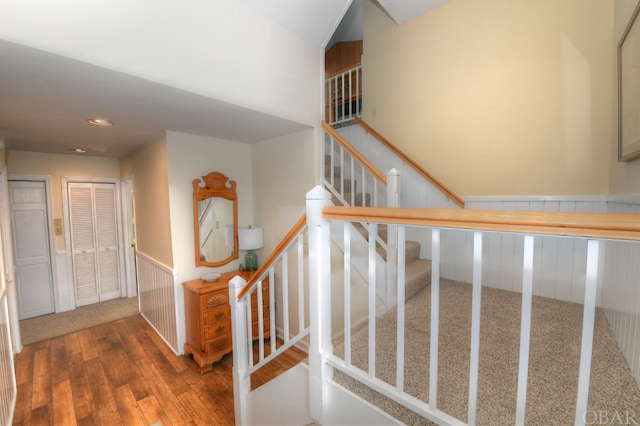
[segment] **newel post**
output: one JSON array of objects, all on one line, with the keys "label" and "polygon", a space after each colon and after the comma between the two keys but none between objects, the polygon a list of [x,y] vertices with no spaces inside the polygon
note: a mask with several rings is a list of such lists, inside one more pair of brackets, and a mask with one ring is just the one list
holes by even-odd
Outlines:
[{"label": "newel post", "polygon": [[319,185],[307,193],[306,202],[306,212],[309,240],[309,295],[310,305],[309,309],[310,321],[309,372],[309,398],[310,416],[316,423],[323,424],[326,395],[325,389],[326,381],[332,377],[332,369],[323,361],[323,354],[331,354],[331,286],[330,253],[330,222],[322,217],[322,209],[326,206],[331,205],[331,195]]},{"label": "newel post", "polygon": [[234,397],[235,425],[249,425],[248,414],[248,396],[250,392],[250,376],[247,372],[249,368],[249,357],[247,343],[247,297],[238,302],[237,296],[247,282],[240,276],[235,276],[229,283],[229,297],[231,312],[233,349],[233,366],[232,370]]},{"label": "newel post", "polygon": [[[386,268],[386,304],[387,308],[391,308],[397,304],[397,260],[398,252],[397,231],[398,225],[387,224],[387,245]],[[397,169],[393,168],[387,173],[387,207],[392,208],[400,207],[401,185],[401,178],[400,173]]]}]

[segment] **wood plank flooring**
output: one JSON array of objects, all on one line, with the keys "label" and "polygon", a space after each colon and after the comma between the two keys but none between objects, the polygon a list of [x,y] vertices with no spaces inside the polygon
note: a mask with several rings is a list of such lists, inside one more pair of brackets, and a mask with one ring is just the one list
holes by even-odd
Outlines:
[{"label": "wood plank flooring", "polygon": [[[15,364],[18,392],[14,418],[14,425],[175,425],[234,425],[234,414],[232,375],[232,354],[226,355],[220,363],[215,364],[212,372],[201,375],[195,362],[190,358],[175,355],[141,316],[137,315],[63,336],[25,346],[22,352],[17,355]],[[251,380],[256,386],[269,380],[306,358],[307,354],[300,350],[293,348],[253,375]]]}]

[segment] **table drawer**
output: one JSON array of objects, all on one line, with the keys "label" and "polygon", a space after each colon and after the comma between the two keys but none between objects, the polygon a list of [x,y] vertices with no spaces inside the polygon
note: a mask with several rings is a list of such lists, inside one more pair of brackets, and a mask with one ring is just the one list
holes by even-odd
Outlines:
[{"label": "table drawer", "polygon": [[203,312],[204,325],[209,326],[212,324],[223,321],[227,321],[230,320],[230,308],[227,304],[227,306],[217,306],[213,309]]},{"label": "table drawer", "polygon": [[230,334],[231,329],[231,325],[230,321],[224,321],[215,323],[205,327],[204,332],[204,339],[207,343],[220,337],[225,335]]},{"label": "table drawer", "polygon": [[205,353],[207,353],[209,357],[213,358],[217,358],[220,353],[225,354],[231,352],[232,348],[232,343],[231,334],[226,335],[210,341],[205,344]]}]

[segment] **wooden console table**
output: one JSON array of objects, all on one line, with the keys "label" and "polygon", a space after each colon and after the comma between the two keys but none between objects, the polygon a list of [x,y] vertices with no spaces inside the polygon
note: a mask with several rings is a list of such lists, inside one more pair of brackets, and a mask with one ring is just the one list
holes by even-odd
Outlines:
[{"label": "wooden console table", "polygon": [[[229,299],[229,281],[238,275],[247,280],[252,276],[253,272],[247,271],[234,271],[223,274],[216,282],[206,282],[200,278],[182,283],[184,289],[186,332],[186,342],[184,346],[185,356],[191,355],[200,368],[200,372],[204,373],[212,370],[213,364],[220,361],[222,357],[232,351],[231,318]],[[265,278],[262,285],[264,339],[270,338],[269,309],[269,281]],[[252,335],[255,341],[258,337],[258,319],[257,298],[254,292],[251,303],[252,319]]]}]

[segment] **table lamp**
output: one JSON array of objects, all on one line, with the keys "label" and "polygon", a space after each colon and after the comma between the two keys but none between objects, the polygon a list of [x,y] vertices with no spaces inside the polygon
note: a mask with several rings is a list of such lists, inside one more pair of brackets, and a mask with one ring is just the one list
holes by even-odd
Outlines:
[{"label": "table lamp", "polygon": [[263,247],[263,231],[262,227],[252,227],[250,226],[246,228],[238,228],[239,249],[247,251],[245,258],[245,269],[251,271],[257,270],[258,265],[257,254],[253,251]]}]

